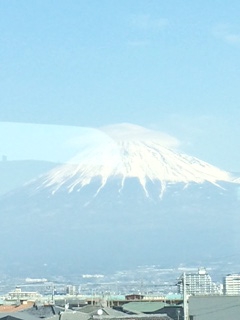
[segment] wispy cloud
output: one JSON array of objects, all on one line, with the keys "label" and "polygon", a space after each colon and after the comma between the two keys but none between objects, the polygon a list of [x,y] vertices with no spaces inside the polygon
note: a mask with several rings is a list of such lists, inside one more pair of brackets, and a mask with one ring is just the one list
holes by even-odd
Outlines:
[{"label": "wispy cloud", "polygon": [[177,149],[181,144],[180,140],[175,137],[168,134],[164,132],[148,129],[144,127],[138,125],[127,123],[122,123],[120,124],[110,125],[105,127],[101,127],[100,130],[105,133],[110,137],[115,140],[129,141],[130,140],[146,141],[150,140],[151,141],[156,140],[161,143],[162,146],[168,148]]},{"label": "wispy cloud", "polygon": [[129,24],[129,35],[131,39],[128,41],[128,45],[132,47],[145,47],[149,46],[152,42],[154,42],[159,39],[159,35],[168,27],[169,23],[168,19],[160,17],[153,17],[152,15],[148,14],[135,14],[130,17]]},{"label": "wispy cloud", "polygon": [[147,30],[156,31],[160,31],[164,29],[169,23],[168,19],[162,18],[155,18],[153,17],[149,14],[136,14],[131,17],[131,26],[137,29],[140,29],[145,31]]},{"label": "wispy cloud", "polygon": [[227,43],[234,45],[239,45],[240,43],[240,30],[236,30],[229,24],[219,24],[215,26],[214,27],[212,31],[212,32],[214,36],[226,42]]}]

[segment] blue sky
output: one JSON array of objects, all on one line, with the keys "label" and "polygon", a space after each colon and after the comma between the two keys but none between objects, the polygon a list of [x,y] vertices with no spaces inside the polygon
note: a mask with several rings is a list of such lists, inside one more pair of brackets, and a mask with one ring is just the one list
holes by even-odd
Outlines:
[{"label": "blue sky", "polygon": [[[87,1],[75,0],[66,1],[56,0],[1,0],[0,8],[0,154],[7,154],[10,159],[18,158],[21,150],[27,145],[32,152],[49,155],[51,140],[44,133],[57,137],[59,147],[61,135],[72,135],[75,129],[67,127],[46,126],[36,125],[26,125],[23,131],[18,125],[9,122],[67,125],[83,127],[97,127],[123,122],[132,123],[167,133],[179,139],[183,151],[227,170],[240,172],[240,128],[239,124],[240,114],[240,21],[239,17],[240,2],[236,0],[194,0],[177,1],[169,0],[92,0]],[[86,137],[86,129],[77,129],[80,134],[80,130]]]}]

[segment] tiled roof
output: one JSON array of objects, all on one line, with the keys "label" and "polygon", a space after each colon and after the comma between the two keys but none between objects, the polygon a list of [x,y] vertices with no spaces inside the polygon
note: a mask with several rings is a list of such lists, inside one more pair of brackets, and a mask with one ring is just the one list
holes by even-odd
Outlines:
[{"label": "tiled roof", "polygon": [[123,310],[126,311],[136,313],[140,313],[138,312],[145,313],[152,313],[163,308],[166,304],[167,303],[161,302],[144,302],[140,301],[142,302],[131,302],[127,303],[122,306]]},{"label": "tiled roof", "polygon": [[31,308],[34,305],[32,304],[34,303],[30,302],[26,304],[22,304],[18,306],[14,305],[1,305],[0,308],[0,316],[1,314],[2,313],[11,313],[16,312],[27,309]]}]

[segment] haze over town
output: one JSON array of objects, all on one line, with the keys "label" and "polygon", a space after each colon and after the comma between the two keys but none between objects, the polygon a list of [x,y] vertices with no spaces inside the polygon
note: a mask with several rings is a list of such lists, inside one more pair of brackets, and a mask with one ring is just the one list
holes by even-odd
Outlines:
[{"label": "haze over town", "polygon": [[[202,294],[208,296],[208,308],[200,300],[195,304],[189,300],[191,319],[206,320],[206,308],[212,315],[223,306],[224,319],[235,320],[235,296],[228,307],[225,296],[240,295],[240,286],[233,282],[228,289],[224,278],[229,273],[229,281],[240,279],[239,242],[240,204],[240,96],[239,92],[240,2],[236,0],[225,1],[189,0],[180,2],[169,0],[90,0],[50,1],[4,0],[0,2],[0,168],[0,218],[3,243],[0,271],[0,319],[2,310],[9,302],[14,308],[36,298],[29,312],[37,313],[37,302],[47,300],[51,306],[58,307],[54,293],[81,295],[74,308],[79,306],[79,301],[98,307],[90,317],[102,320],[102,314],[97,313],[104,303],[121,304],[118,296],[109,302],[104,296],[122,294],[126,303],[128,293],[141,302],[144,297],[150,302],[154,295],[164,305],[158,320],[188,320],[186,292],[191,296]],[[201,288],[193,281],[193,292],[187,292],[185,277],[201,279]],[[52,308],[56,320],[67,315],[67,299],[59,313]],[[26,279],[44,279],[43,283],[32,287]],[[20,296],[25,296],[24,289],[35,292],[20,303]],[[91,320],[79,311],[78,315],[80,320]],[[171,304],[175,311],[165,314]],[[134,310],[141,320],[146,320],[143,315]],[[124,316],[115,314],[113,318],[119,320]],[[74,320],[75,309],[68,314]],[[213,277],[212,285],[207,272]],[[216,296],[224,299],[216,301]]]}]

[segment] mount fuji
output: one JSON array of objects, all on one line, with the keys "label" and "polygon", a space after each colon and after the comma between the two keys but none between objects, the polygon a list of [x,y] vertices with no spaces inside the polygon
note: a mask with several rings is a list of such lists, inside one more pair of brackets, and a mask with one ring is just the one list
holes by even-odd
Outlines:
[{"label": "mount fuji", "polygon": [[[99,129],[99,137],[93,143],[81,142],[79,153],[67,163],[56,167],[19,188],[1,196],[0,205],[3,233],[16,235],[11,241],[6,243],[6,262],[14,258],[20,264],[27,259],[34,268],[44,263],[62,272],[69,271],[75,272],[78,268],[91,268],[95,270],[147,264],[168,263],[188,261],[201,261],[226,256],[238,250],[240,238],[238,227],[240,220],[239,208],[240,194],[239,178],[227,172],[194,157],[174,151],[178,143],[176,139],[141,127],[127,124],[122,124]],[[15,250],[27,244],[32,249],[23,253]]]},{"label": "mount fuji", "polygon": [[[158,182],[161,186],[158,191],[161,198],[165,188],[168,183],[198,183],[209,182],[215,184],[219,181],[233,182],[233,178],[230,174],[196,158],[174,152],[163,146],[160,139],[155,137],[151,138],[148,137],[150,130],[146,131],[146,136],[143,135],[144,131],[141,127],[121,125],[114,127],[115,132],[111,133],[111,127],[106,130],[110,139],[97,146],[90,146],[78,155],[69,163],[52,170],[51,172],[42,178],[41,186],[47,188],[51,189],[53,194],[63,187],[67,192],[80,191],[83,187],[89,185],[97,176],[101,183],[96,193],[96,196],[110,179],[116,179],[120,185],[119,194],[124,187],[125,180],[133,178],[138,180],[147,197],[149,196],[149,191],[147,187],[148,182],[154,183]],[[142,138],[131,137],[131,132],[142,134]],[[128,129],[128,135],[123,136],[122,131]],[[116,132],[118,128],[119,137]]]}]

